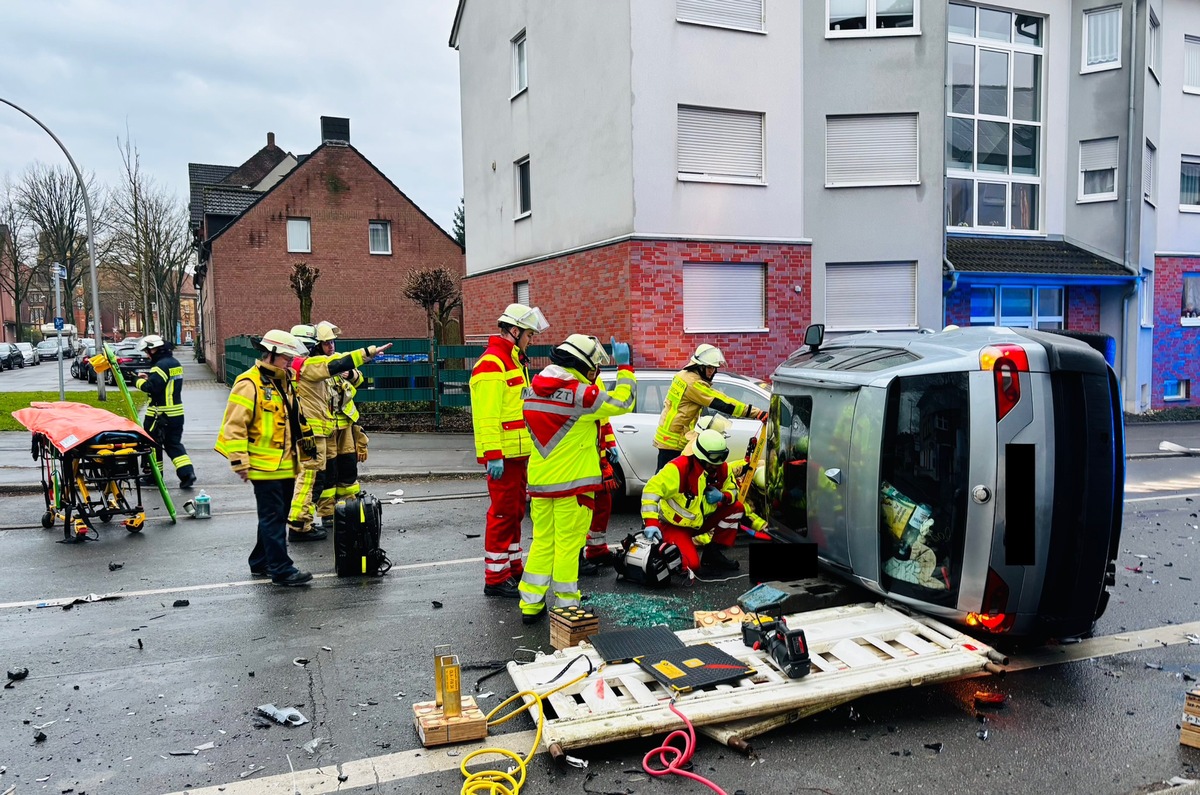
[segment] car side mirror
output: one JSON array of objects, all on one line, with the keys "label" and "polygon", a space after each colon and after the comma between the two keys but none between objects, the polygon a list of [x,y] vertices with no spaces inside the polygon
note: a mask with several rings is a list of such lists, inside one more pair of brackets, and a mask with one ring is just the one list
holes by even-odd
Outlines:
[{"label": "car side mirror", "polygon": [[809,347],[814,353],[818,351],[823,342],[824,332],[825,328],[824,324],[811,324],[806,329],[804,337],[804,344]]}]

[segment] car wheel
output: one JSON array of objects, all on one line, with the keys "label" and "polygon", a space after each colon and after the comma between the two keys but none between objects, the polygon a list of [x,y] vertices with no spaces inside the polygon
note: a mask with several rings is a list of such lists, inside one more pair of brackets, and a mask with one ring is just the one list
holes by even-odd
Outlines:
[{"label": "car wheel", "polygon": [[72,364],[70,369],[70,373],[71,377],[75,379],[79,379],[79,370],[78,365]]},{"label": "car wheel", "polygon": [[96,384],[96,374],[94,370],[89,370],[87,378],[89,384]]}]

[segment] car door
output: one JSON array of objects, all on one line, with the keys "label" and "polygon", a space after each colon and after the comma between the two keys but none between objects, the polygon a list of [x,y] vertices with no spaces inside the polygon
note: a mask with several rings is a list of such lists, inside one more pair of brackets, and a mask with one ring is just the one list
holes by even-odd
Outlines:
[{"label": "car door", "polygon": [[[732,399],[756,408],[765,409],[769,406],[771,396],[764,390],[759,390],[744,381],[722,378],[718,375],[713,387]],[[729,451],[729,461],[744,459],[750,439],[759,436],[764,425],[754,419],[741,419],[731,419],[731,426],[726,435]],[[705,409],[701,415],[717,413],[710,409]]]},{"label": "car door", "polygon": [[634,481],[643,485],[657,472],[657,450],[652,444],[665,397],[674,374],[638,373],[637,398],[633,412],[615,417],[611,421],[619,452],[621,466],[627,481]]}]

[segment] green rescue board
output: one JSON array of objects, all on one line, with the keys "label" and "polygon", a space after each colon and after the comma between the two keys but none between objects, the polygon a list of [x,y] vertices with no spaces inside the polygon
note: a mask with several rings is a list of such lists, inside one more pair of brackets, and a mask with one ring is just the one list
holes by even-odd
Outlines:
[{"label": "green rescue board", "polygon": [[[120,391],[128,408],[129,415],[136,423],[138,415],[128,388],[126,384],[115,353],[111,345],[105,343],[104,348],[114,380]],[[168,510],[172,524],[176,523],[177,516],[175,507],[163,479],[160,464],[157,458],[157,449],[150,453],[151,467],[160,494]]]}]

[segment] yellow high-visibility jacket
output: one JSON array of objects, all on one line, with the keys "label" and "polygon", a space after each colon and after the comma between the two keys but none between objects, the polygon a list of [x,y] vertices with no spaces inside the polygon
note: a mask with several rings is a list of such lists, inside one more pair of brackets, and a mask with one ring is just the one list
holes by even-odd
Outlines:
[{"label": "yellow high-visibility jacket", "polygon": [[359,349],[349,352],[336,352],[330,356],[320,354],[302,358],[297,356],[292,365],[296,373],[296,390],[302,410],[314,435],[322,437],[331,435],[335,429],[334,416],[330,408],[329,378],[362,366],[369,356],[368,349]]},{"label": "yellow high-visibility jacket", "polygon": [[184,417],[184,409],[182,401],[183,369],[179,361],[169,354],[156,358],[146,377],[136,379],[136,388],[150,395],[146,414],[157,416]]},{"label": "yellow high-visibility jacket", "polygon": [[695,371],[686,369],[676,374],[668,391],[653,442],[654,447],[665,450],[683,450],[687,443],[686,433],[693,429],[702,409],[710,406],[716,411],[738,418],[747,417],[753,408],[721,393]]},{"label": "yellow high-visibility jacket", "polygon": [[360,370],[354,369],[344,374],[338,375],[331,379],[329,387],[330,403],[330,409],[333,416],[335,428],[340,429],[350,427],[357,423],[360,415],[355,402],[355,397],[360,386],[365,382],[365,378]]},{"label": "yellow high-visibility jacket", "polygon": [[603,481],[600,462],[600,427],[609,417],[631,412],[636,394],[636,377],[630,365],[618,367],[616,387],[608,393],[603,387],[589,382],[578,372],[552,364],[539,373],[525,392],[524,415],[533,448],[529,463],[527,492],[532,497],[562,497],[599,491]]},{"label": "yellow high-visibility jacket", "polygon": [[[692,456],[681,456],[674,459],[650,479],[643,490],[641,506],[641,515],[644,526],[661,528],[665,523],[695,532],[701,529],[707,516],[715,512],[722,504],[737,501],[737,487],[726,464],[722,464],[716,475],[710,479],[701,463]],[[722,491],[723,501],[714,505],[708,503],[704,496],[710,487]]]},{"label": "yellow high-visibility jacket", "polygon": [[233,472],[248,471],[249,478],[255,480],[293,479],[298,469],[294,427],[306,431],[288,371],[260,361],[237,377],[231,390],[215,449],[228,459]]},{"label": "yellow high-visibility jacket", "polygon": [[528,458],[531,450],[530,439],[523,415],[523,390],[530,385],[523,354],[511,339],[493,334],[484,353],[475,363],[469,383],[476,455],[479,463],[504,458]]}]

